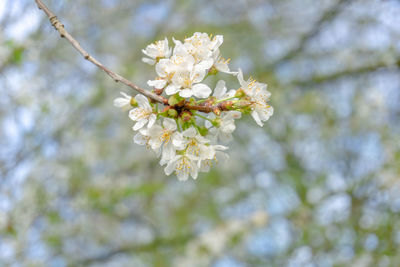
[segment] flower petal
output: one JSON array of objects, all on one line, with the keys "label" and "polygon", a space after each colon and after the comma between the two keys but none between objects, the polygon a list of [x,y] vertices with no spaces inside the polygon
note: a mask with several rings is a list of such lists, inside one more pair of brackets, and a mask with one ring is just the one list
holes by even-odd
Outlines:
[{"label": "flower petal", "polygon": [[165,93],[168,95],[172,95],[178,92],[179,91],[179,87],[178,87],[174,85],[171,84],[167,86],[165,90]]},{"label": "flower petal", "polygon": [[170,118],[165,118],[163,122],[164,129],[165,128],[169,130],[175,131],[177,129],[177,125],[175,120]]},{"label": "flower petal", "polygon": [[167,82],[166,80],[148,80],[147,83],[149,86],[154,87],[157,89],[161,89],[164,88]]},{"label": "flower petal", "polygon": [[156,121],[156,116],[157,118],[156,114],[151,114],[148,119],[149,120],[148,127],[149,128],[151,128],[154,124]]},{"label": "flower petal", "polygon": [[193,95],[193,91],[191,89],[187,88],[182,90],[179,92],[179,94],[180,96],[186,98],[191,97]]},{"label": "flower petal", "polygon": [[141,106],[142,108],[147,110],[151,110],[151,107],[148,100],[145,96],[141,94],[137,94],[135,97],[135,99],[137,102],[140,108]]},{"label": "flower petal", "polygon": [[263,127],[263,124],[261,120],[257,111],[252,111],[251,115],[252,115],[253,118],[259,126]]},{"label": "flower petal", "polygon": [[133,130],[136,131],[142,128],[148,121],[146,118],[144,118],[140,119],[133,127]]},{"label": "flower petal", "polygon": [[143,62],[151,65],[154,65],[156,61],[153,59],[143,57],[142,60]]},{"label": "flower petal", "polygon": [[213,96],[214,96],[218,98],[222,98],[226,92],[227,90],[226,86],[224,85],[226,84],[224,80],[219,80],[217,83],[217,84],[214,90]]},{"label": "flower petal", "polygon": [[192,88],[193,93],[196,97],[201,98],[206,98],[210,95],[212,91],[207,85],[203,84],[199,83],[201,84],[195,84]]}]

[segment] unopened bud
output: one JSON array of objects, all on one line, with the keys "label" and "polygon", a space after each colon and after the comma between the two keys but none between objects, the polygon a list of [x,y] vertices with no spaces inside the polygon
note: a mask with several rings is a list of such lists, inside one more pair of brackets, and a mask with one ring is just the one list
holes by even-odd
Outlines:
[{"label": "unopened bud", "polygon": [[180,116],[181,116],[183,122],[187,122],[191,121],[193,117],[191,112],[189,111],[183,111]]},{"label": "unopened bud", "polygon": [[220,118],[216,118],[212,121],[212,125],[215,127],[219,128],[221,124],[221,119]]},{"label": "unopened bud", "polygon": [[176,118],[178,116],[178,112],[174,109],[169,109],[168,112],[168,116],[174,118]]},{"label": "unopened bud", "polygon": [[180,101],[180,99],[176,96],[178,95],[172,95],[170,98],[169,96],[168,103],[170,106],[173,106],[179,103]]},{"label": "unopened bud", "polygon": [[205,136],[208,134],[208,129],[204,126],[200,126],[202,127],[198,127],[198,132],[199,130],[200,135]]}]

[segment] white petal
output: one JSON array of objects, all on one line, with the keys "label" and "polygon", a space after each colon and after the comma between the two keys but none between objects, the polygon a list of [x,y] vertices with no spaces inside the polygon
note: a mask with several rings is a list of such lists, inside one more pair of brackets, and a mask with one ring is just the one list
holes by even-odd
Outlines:
[{"label": "white petal", "polygon": [[214,63],[214,60],[211,58],[207,58],[209,59],[205,59],[201,61],[198,65],[200,68],[201,69],[210,69]]},{"label": "white petal", "polygon": [[217,97],[218,98],[222,98],[225,93],[226,93],[227,89],[225,85],[225,81],[223,80],[219,80],[214,90],[213,96]]},{"label": "white petal", "polygon": [[191,73],[190,72],[190,77],[193,82],[193,83],[197,83],[202,82],[206,75],[206,68],[200,64],[197,64],[193,69]]},{"label": "white petal", "polygon": [[227,111],[226,117],[223,119],[240,119],[241,117],[241,112],[237,111],[229,111],[228,113]]},{"label": "white petal", "polygon": [[130,104],[130,100],[128,100],[125,98],[118,98],[114,99],[113,103],[115,107],[121,108],[126,106]]},{"label": "white petal", "polygon": [[153,59],[143,57],[142,60],[144,62],[151,65],[154,65],[156,61]]},{"label": "white petal", "polygon": [[156,114],[151,114],[148,119],[149,120],[148,127],[149,128],[151,128],[154,124],[156,121],[156,116],[157,118]]},{"label": "white petal", "polygon": [[174,85],[171,84],[167,86],[165,90],[166,94],[168,95],[172,95],[178,92],[179,91],[179,87],[178,87]]},{"label": "white petal", "polygon": [[138,144],[139,145],[145,145],[147,141],[141,133],[137,133],[134,137],[134,143]]},{"label": "white petal", "polygon": [[213,39],[211,44],[210,47],[211,50],[214,50],[221,46],[223,42],[223,36],[221,35],[216,35]]},{"label": "white petal", "polygon": [[210,95],[212,91],[207,85],[203,84],[199,83],[201,84],[195,84],[192,88],[192,90],[195,96],[199,98],[206,98]]},{"label": "white petal", "polygon": [[183,169],[178,172],[177,173],[177,177],[179,181],[186,181],[188,178],[189,174],[187,170],[185,169]]},{"label": "white petal", "polygon": [[164,88],[167,82],[166,80],[148,80],[147,83],[149,86],[154,87],[157,89],[161,89]]},{"label": "white petal", "polygon": [[142,128],[148,121],[146,118],[144,118],[140,119],[133,127],[133,130],[136,131]]},{"label": "white petal", "polygon": [[239,82],[241,86],[245,86],[245,82],[246,83],[243,78],[243,73],[241,69],[239,69],[237,76]]},{"label": "white petal", "polygon": [[138,94],[135,97],[135,99],[140,107],[141,107],[147,110],[151,110],[151,107],[148,100],[144,95]]},{"label": "white petal", "polygon": [[185,144],[185,140],[180,132],[175,132],[172,137],[172,142],[175,147],[179,150],[183,149]]},{"label": "white petal", "polygon": [[175,120],[170,118],[165,118],[163,122],[164,129],[165,128],[169,130],[175,131],[177,129],[177,125]]},{"label": "white petal", "polygon": [[191,97],[193,95],[193,91],[191,89],[187,88],[182,90],[179,92],[179,94],[180,96],[186,98]]},{"label": "white petal", "polygon": [[190,165],[190,174],[194,180],[195,179],[198,177],[198,168],[194,161],[192,161]]},{"label": "white petal", "polygon": [[166,77],[168,73],[167,72],[167,67],[170,62],[170,60],[168,59],[162,59],[156,64],[155,69],[157,74],[161,77]]},{"label": "white petal", "polygon": [[182,133],[183,135],[184,136],[190,138],[195,137],[197,135],[197,131],[193,126],[187,129]]},{"label": "white petal", "polygon": [[259,116],[257,111],[252,111],[251,115],[252,115],[253,118],[259,126],[263,127],[263,124]]},{"label": "white petal", "polygon": [[169,161],[165,169],[164,170],[166,175],[170,175],[171,173],[175,171],[175,168],[177,164],[177,161],[183,156],[179,156],[179,155]]}]

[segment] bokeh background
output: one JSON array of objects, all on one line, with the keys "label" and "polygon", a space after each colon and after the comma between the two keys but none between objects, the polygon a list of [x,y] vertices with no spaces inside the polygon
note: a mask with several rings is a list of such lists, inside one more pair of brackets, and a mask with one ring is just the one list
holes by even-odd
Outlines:
[{"label": "bokeh background", "polygon": [[[232,69],[243,68],[245,75],[269,84],[275,113],[262,129],[249,117],[238,121],[234,142],[230,144],[230,161],[193,180],[178,182],[175,176],[166,177],[152,152],[133,143],[132,120],[111,104],[121,91],[132,93],[129,88],[113,82],[109,77],[84,60],[65,40],[61,39],[32,1],[1,0],[0,8],[0,266],[197,266],[234,267],[253,266],[400,266],[400,2],[395,0],[288,0],[154,1],[96,0],[44,1],[87,50],[110,68],[144,87],[147,80],[155,77],[154,68],[141,62],[141,49],[153,41],[167,37],[183,38],[197,31],[224,35],[223,56],[231,59]],[[227,84],[233,88],[238,84],[232,78]]]}]

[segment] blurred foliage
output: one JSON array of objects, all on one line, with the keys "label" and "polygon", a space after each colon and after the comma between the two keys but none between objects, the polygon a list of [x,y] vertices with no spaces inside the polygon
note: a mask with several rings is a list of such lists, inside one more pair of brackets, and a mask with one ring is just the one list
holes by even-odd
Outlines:
[{"label": "blurred foliage", "polygon": [[[250,119],[240,120],[230,151],[231,159],[227,165],[216,166],[210,173],[201,175],[196,181],[180,182],[174,177],[165,177],[152,152],[133,144],[132,122],[111,104],[120,91],[129,92],[129,88],[114,83],[103,73],[81,58],[66,41],[61,39],[32,1],[6,1],[0,7],[0,114],[0,265],[9,266],[341,266],[400,266],[400,129],[399,125],[400,109],[400,5],[398,1],[294,0],[198,1],[139,1],[105,0],[45,1],[86,49],[112,69],[141,85],[154,76],[151,68],[141,62],[141,49],[150,42],[167,37],[181,38],[198,31],[224,35],[223,54],[231,57],[233,69],[242,67],[247,78],[251,72],[257,80],[268,83],[275,114],[262,130]],[[260,211],[268,214],[268,224],[254,223]]]}]

